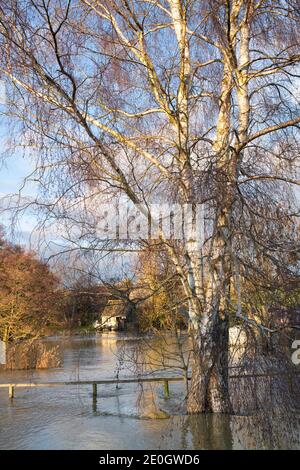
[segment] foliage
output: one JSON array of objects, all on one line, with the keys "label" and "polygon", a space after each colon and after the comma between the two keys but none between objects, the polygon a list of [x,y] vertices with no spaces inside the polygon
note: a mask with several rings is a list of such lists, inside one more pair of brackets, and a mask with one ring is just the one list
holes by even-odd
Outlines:
[{"label": "foliage", "polygon": [[185,319],[183,315],[183,295],[182,288],[166,253],[149,250],[144,250],[139,257],[138,274],[137,285],[141,286],[137,293],[143,299],[139,305],[138,315],[140,328],[144,330],[156,329],[154,330],[170,329],[185,324]]},{"label": "foliage", "polygon": [[36,337],[44,333],[51,327],[58,325],[58,307],[57,296],[58,282],[45,263],[37,259],[34,253],[27,252],[19,246],[11,244],[0,238],[0,336],[4,341],[25,338]]},{"label": "foliage", "polygon": [[107,303],[107,296],[103,289],[98,284],[86,284],[83,279],[78,279],[73,285],[63,290],[61,294],[63,299],[62,304],[62,320],[66,328],[89,327],[98,318],[99,314]]}]

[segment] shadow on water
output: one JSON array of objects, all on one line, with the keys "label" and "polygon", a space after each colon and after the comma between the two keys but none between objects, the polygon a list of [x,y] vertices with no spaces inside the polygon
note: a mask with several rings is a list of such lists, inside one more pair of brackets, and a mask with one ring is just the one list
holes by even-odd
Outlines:
[{"label": "shadow on water", "polygon": [[209,415],[189,416],[186,420],[191,433],[193,446],[194,449],[233,449],[233,438],[231,428],[231,420],[230,416],[210,414]]}]

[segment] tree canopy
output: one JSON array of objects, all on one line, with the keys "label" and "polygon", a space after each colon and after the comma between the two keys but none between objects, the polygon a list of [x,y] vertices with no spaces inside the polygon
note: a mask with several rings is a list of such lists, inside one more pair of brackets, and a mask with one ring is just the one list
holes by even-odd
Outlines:
[{"label": "tree canopy", "polygon": [[56,295],[58,287],[58,280],[51,272],[46,264],[37,258],[34,253],[26,251],[21,247],[8,242],[1,238],[0,241],[0,337],[5,341],[12,339],[30,338],[38,336],[46,331],[57,322],[58,316],[59,303]]}]

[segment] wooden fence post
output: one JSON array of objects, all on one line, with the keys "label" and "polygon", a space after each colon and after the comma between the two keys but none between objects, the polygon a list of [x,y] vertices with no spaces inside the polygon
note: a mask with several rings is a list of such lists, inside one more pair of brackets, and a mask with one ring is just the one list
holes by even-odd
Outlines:
[{"label": "wooden fence post", "polygon": [[9,398],[12,399],[14,398],[14,387],[15,389],[14,385],[10,384],[12,385],[9,385]]},{"label": "wooden fence post", "polygon": [[169,384],[168,380],[164,380],[164,392],[165,398],[169,398],[170,394],[169,393]]},{"label": "wooden fence post", "polygon": [[93,398],[93,411],[96,412],[97,410],[97,384],[95,383],[92,384],[93,392],[92,394]]}]

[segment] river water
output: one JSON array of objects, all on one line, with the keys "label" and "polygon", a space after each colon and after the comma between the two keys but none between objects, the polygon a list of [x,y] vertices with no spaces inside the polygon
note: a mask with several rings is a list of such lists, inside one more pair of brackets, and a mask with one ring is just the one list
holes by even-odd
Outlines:
[{"label": "river water", "polygon": [[[93,401],[91,386],[67,386],[47,388],[16,388],[13,402],[8,399],[7,389],[0,389],[0,449],[145,449],[203,449],[300,448],[300,437],[299,428],[289,426],[285,431],[282,417],[272,417],[265,423],[256,417],[211,415],[188,417],[185,413],[184,406],[185,388],[183,382],[170,383],[170,398],[165,398],[162,385],[147,385],[142,388],[137,384],[105,385],[98,386],[98,395],[97,402]],[[0,371],[0,383],[18,383],[81,380],[99,380],[133,375],[141,356],[136,352],[142,344],[145,351],[152,341],[136,336],[123,335],[111,332],[106,334],[88,337],[50,338],[47,342],[60,345],[62,357],[62,366],[54,369],[31,371]],[[165,372],[173,375],[179,371],[175,368]],[[155,347],[154,351],[159,357],[159,350]],[[153,361],[154,367],[161,368]]]}]

